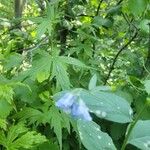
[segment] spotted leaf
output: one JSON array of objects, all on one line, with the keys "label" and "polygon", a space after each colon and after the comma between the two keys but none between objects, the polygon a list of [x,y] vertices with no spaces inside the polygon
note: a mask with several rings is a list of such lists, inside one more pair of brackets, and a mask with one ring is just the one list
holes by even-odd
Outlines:
[{"label": "spotted leaf", "polygon": [[128,144],[131,144],[137,147],[142,150],[150,150],[150,120],[146,120],[146,121],[139,120],[133,129],[130,135],[128,142]]},{"label": "spotted leaf", "polygon": [[108,134],[101,131],[99,125],[98,125],[95,123],[91,121],[91,122],[84,121],[80,120],[78,120],[78,125],[77,123],[79,134],[81,141],[87,150],[105,150],[107,149],[112,150],[116,150],[116,149],[111,138],[110,138]]}]

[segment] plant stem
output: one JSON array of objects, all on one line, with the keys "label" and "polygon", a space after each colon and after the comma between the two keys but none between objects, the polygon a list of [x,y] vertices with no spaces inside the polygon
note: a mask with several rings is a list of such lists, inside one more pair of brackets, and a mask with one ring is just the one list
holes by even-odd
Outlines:
[{"label": "plant stem", "polygon": [[143,112],[147,106],[147,103],[145,103],[143,107],[137,115],[134,121],[131,123],[126,136],[122,146],[121,149],[121,150],[125,150],[128,140],[133,129],[136,124],[141,116]]}]

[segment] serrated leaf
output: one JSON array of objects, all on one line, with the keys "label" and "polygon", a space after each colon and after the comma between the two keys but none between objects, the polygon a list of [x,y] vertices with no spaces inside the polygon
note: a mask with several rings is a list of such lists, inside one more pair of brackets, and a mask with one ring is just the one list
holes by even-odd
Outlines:
[{"label": "serrated leaf", "polygon": [[4,129],[5,130],[6,130],[7,124],[6,120],[5,119],[1,119],[0,117],[0,128]]},{"label": "serrated leaf", "polygon": [[11,86],[10,86],[6,84],[2,84],[1,86],[0,84],[0,101],[1,99],[4,100],[2,99],[6,100],[9,104],[12,104],[14,92]]},{"label": "serrated leaf", "polygon": [[[47,53],[43,54],[41,57],[41,55],[37,58],[34,59],[32,65],[32,67],[26,71],[22,72],[16,77],[13,79],[19,81],[23,80],[27,78],[29,78],[33,80],[36,80],[38,74],[40,74],[42,72],[46,72],[46,74],[50,72],[52,61],[52,57]],[[40,66],[39,64],[40,61]]]},{"label": "serrated leaf", "polygon": [[46,142],[46,140],[45,136],[42,136],[41,134],[34,131],[30,131],[30,132],[28,131],[27,133],[23,135],[19,138],[13,142],[13,144],[11,148],[13,148],[17,150],[19,148],[31,149],[32,147],[38,144],[40,144],[44,142]]},{"label": "serrated leaf", "polygon": [[49,21],[46,19],[48,18],[44,19],[43,19],[42,23],[38,25],[37,30],[37,35],[36,35],[38,39],[40,39],[42,35],[46,32],[48,27],[49,27]]},{"label": "serrated leaf", "polygon": [[89,83],[88,89],[91,90],[95,88],[96,87],[97,79],[96,73],[95,75],[93,75]]},{"label": "serrated leaf", "polygon": [[128,144],[131,144],[137,147],[142,150],[149,150],[150,148],[150,120],[144,120],[146,121],[139,120],[136,124],[131,133],[128,140]]},{"label": "serrated leaf", "polygon": [[45,110],[45,112],[44,112],[41,110],[36,109],[28,107],[29,108],[25,108],[14,116],[15,117],[19,119],[21,120],[19,121],[23,121],[27,120],[30,122],[27,124],[31,125],[29,124],[37,124],[37,125],[41,123],[45,124],[46,123],[50,123],[51,117],[50,113],[49,115],[49,110]]},{"label": "serrated leaf", "polygon": [[103,150],[107,149],[112,150],[116,150],[116,149],[111,138],[110,138],[108,134],[101,131],[99,126],[96,123],[92,122],[88,122],[80,120],[77,123],[79,134],[81,141],[87,150]]},{"label": "serrated leaf", "polygon": [[61,126],[62,119],[61,115],[57,109],[53,106],[52,108],[51,106],[50,112],[48,113],[50,113],[52,117],[51,122],[51,127],[54,128],[54,131],[58,139],[60,147],[61,150],[62,148],[62,124]]},{"label": "serrated leaf", "polygon": [[97,115],[99,117],[108,120],[120,123],[126,123],[132,121],[132,110],[128,102],[123,98],[116,95],[112,93],[104,92],[101,91],[91,92],[90,93],[84,90],[83,89],[80,93],[81,100],[82,98],[86,104],[91,112]]},{"label": "serrated leaf", "polygon": [[8,135],[6,135],[2,133],[0,137],[0,141],[1,145],[2,145],[8,150],[17,150],[23,148],[30,149],[34,146],[42,143],[47,141],[44,135],[43,137],[41,134],[34,131],[28,131],[28,130],[24,125],[23,123],[19,123],[19,124],[11,126],[7,134]]},{"label": "serrated leaf", "polygon": [[9,70],[13,68],[18,67],[20,66],[23,60],[23,59],[22,55],[15,53],[13,53],[11,54],[5,58],[4,67],[5,69]]},{"label": "serrated leaf", "polygon": [[84,64],[84,63],[77,59],[71,57],[61,56],[60,55],[59,59],[61,62],[73,65],[75,65],[79,67],[87,68],[89,67]]},{"label": "serrated leaf", "polygon": [[66,70],[66,66],[60,62],[56,60],[54,60],[53,63],[53,67],[52,76],[56,76],[57,82],[57,84],[59,84],[63,90],[70,89],[70,81]]}]

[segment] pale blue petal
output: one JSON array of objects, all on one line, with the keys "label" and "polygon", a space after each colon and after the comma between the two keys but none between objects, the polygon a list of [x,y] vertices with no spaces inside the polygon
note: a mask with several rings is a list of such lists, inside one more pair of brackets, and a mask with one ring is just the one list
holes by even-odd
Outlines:
[{"label": "pale blue petal", "polygon": [[73,103],[71,111],[72,116],[75,117],[85,120],[90,121],[92,121],[92,119],[90,115],[87,107],[83,101],[81,100],[80,99],[79,103]]},{"label": "pale blue petal", "polygon": [[63,95],[55,104],[57,107],[62,109],[67,112],[70,112],[71,107],[73,104],[75,100],[76,98],[77,100],[77,96],[76,96],[71,93],[67,93]]}]

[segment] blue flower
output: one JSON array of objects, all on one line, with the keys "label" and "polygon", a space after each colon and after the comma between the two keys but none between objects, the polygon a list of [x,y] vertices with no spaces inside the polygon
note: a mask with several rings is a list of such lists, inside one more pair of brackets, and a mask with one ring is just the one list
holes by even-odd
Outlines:
[{"label": "blue flower", "polygon": [[79,99],[77,95],[75,95],[72,93],[67,93],[65,94],[57,101],[55,105],[59,108],[66,112],[67,113],[71,114],[72,116],[76,118],[81,119],[88,121],[91,121],[92,119],[89,113],[88,107],[85,104],[82,99]]},{"label": "blue flower", "polygon": [[59,108],[64,110],[65,112],[70,113],[71,112],[71,108],[75,100],[76,98],[77,100],[77,96],[76,96],[71,93],[67,93],[65,94],[57,101],[55,105]]},{"label": "blue flower", "polygon": [[80,98],[79,103],[73,103],[71,111],[71,113],[73,117],[78,117],[76,118],[82,119],[88,121],[92,121],[92,119],[89,113],[88,108],[82,100]]}]

